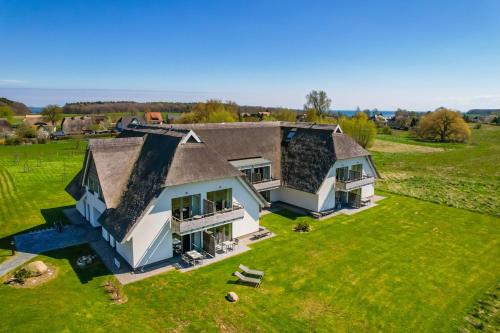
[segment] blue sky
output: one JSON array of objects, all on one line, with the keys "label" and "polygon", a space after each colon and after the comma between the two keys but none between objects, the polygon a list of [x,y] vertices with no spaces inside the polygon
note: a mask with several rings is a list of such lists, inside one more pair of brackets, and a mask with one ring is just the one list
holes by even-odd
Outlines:
[{"label": "blue sky", "polygon": [[418,110],[433,109],[442,105],[459,109],[500,107],[500,0],[338,1],[189,1],[12,1],[0,0],[0,95],[19,100],[33,106],[82,100],[197,101],[213,98],[235,101],[240,104],[297,107],[302,107],[306,94],[313,89],[324,89],[333,100],[333,109],[376,108],[389,110],[400,107]]}]

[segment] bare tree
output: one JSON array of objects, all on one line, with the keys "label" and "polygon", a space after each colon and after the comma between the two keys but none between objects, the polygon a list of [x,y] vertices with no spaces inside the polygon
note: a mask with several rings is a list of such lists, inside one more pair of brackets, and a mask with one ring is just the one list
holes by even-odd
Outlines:
[{"label": "bare tree", "polygon": [[332,100],[328,97],[325,91],[320,91],[312,90],[306,97],[306,103],[304,106],[304,110],[314,109],[318,117],[322,117],[329,111],[331,104]]}]

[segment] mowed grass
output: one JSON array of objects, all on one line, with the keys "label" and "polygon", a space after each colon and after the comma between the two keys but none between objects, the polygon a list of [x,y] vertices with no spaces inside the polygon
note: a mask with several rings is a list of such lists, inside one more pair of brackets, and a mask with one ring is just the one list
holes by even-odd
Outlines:
[{"label": "mowed grass", "polygon": [[[377,182],[377,188],[395,193],[407,195],[447,205],[500,216],[500,126],[483,125],[480,129],[472,129],[472,136],[469,144],[455,144],[423,142],[411,137],[408,132],[395,131],[393,135],[378,135],[379,139],[401,144],[390,153],[387,148],[382,152],[376,148],[373,152],[374,160],[383,178]],[[423,146],[427,148],[439,148],[435,151],[429,150],[410,149],[416,145]],[[401,145],[406,146],[406,150]]]},{"label": "mowed grass", "polygon": [[85,143],[81,142],[78,151],[76,141],[67,140],[48,144],[17,146],[0,146],[0,262],[6,259],[6,255],[10,253],[9,249],[10,237],[14,234],[52,223],[58,220],[64,220],[60,207],[74,205],[74,200],[64,191],[65,187],[82,166],[84,154]]},{"label": "mowed grass", "polygon": [[[40,258],[60,267],[59,277],[35,289],[17,289],[4,285],[0,285],[0,319],[2,331],[17,332],[35,331],[148,332],[168,331],[279,332],[333,331],[340,332],[455,332],[478,298],[498,281],[500,247],[499,218],[431,203],[403,196],[389,195],[379,206],[352,216],[338,216],[325,221],[319,221],[285,212],[263,216],[262,224],[277,233],[276,237],[254,244],[249,252],[188,273],[170,272],[128,285],[124,289],[129,301],[121,306],[112,304],[101,286],[108,277],[104,268],[94,267],[92,272],[82,272],[70,267],[77,256],[90,251],[87,247],[78,247],[50,253]],[[266,276],[260,289],[235,284],[232,274],[240,263],[265,271]],[[314,230],[306,234],[292,232],[292,226],[299,221],[310,222]],[[223,296],[232,289],[241,299],[235,304],[228,303]]]}]

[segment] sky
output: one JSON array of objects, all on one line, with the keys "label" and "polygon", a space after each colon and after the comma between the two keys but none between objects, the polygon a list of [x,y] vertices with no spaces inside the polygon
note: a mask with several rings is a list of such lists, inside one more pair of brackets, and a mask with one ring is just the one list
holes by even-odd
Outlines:
[{"label": "sky", "polygon": [[389,110],[400,108],[423,111],[445,106],[465,111],[471,108],[500,108],[500,0],[433,0],[405,1],[398,0],[308,1],[215,1],[190,0],[138,1],[102,1],[0,0],[0,96],[20,101],[31,106],[95,100],[174,101],[193,102],[214,98],[234,101],[241,105],[257,105],[302,108],[307,93],[312,90],[325,90],[332,100],[332,108],[339,110],[362,108]]}]

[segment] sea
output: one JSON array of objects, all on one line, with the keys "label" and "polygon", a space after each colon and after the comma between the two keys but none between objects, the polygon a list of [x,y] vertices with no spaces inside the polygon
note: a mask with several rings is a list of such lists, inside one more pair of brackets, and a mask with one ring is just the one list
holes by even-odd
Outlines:
[{"label": "sea", "polygon": [[[336,113],[340,113],[346,116],[347,117],[352,117],[358,111],[354,110],[332,110],[329,112]],[[386,111],[379,110],[379,113],[383,115],[384,117],[389,118],[395,115],[395,111],[390,111],[384,110]],[[29,107],[32,113],[36,114],[40,113],[43,108],[44,107]]]}]

